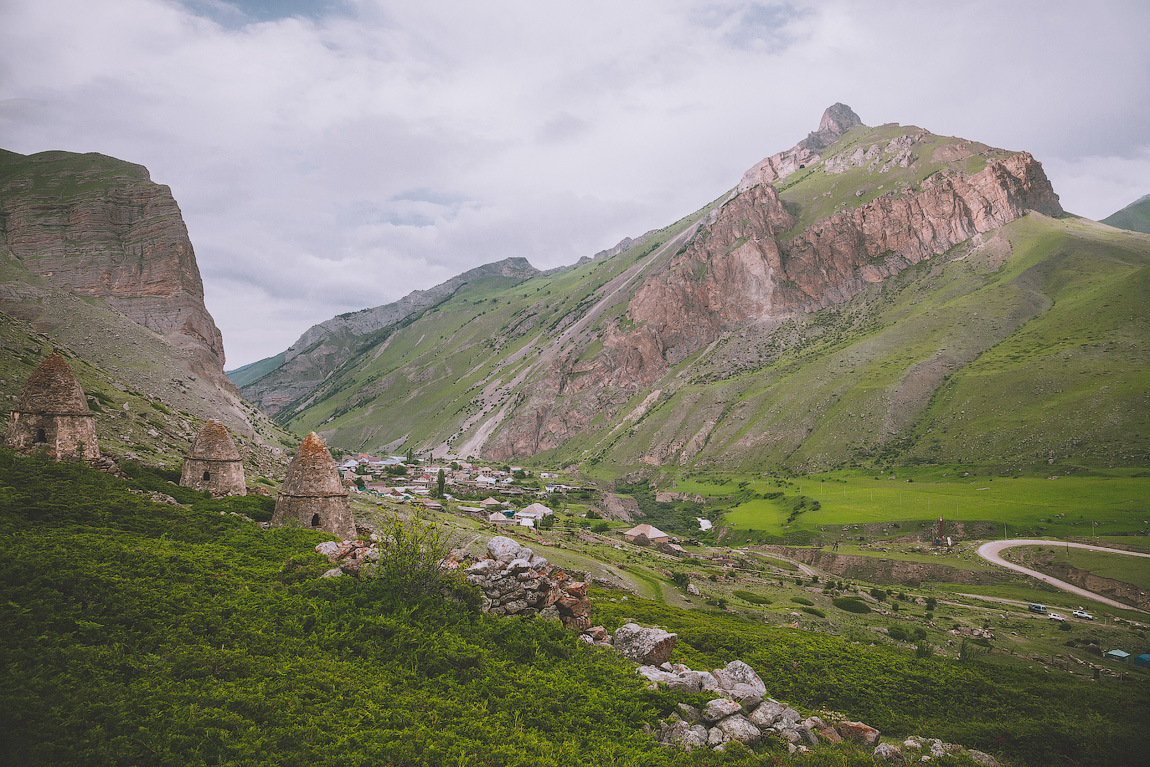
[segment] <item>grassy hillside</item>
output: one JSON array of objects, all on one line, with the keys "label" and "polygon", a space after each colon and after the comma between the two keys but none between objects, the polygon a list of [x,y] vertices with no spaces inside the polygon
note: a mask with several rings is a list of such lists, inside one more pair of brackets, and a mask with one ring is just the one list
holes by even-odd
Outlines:
[{"label": "grassy hillside", "polygon": [[1150,195],[1147,195],[1119,211],[1101,220],[1101,223],[1118,228],[1145,233],[1150,233]]},{"label": "grassy hillside", "polygon": [[[554,623],[475,615],[458,603],[437,598],[411,601],[382,580],[317,579],[329,565],[311,550],[323,534],[289,529],[266,531],[220,510],[265,514],[266,499],[210,500],[168,485],[184,506],[155,504],[130,491],[164,486],[164,477],[139,469],[130,483],[71,464],[49,463],[0,451],[0,576],[5,595],[0,611],[6,632],[0,655],[0,762],[25,765],[151,764],[642,765],[871,765],[870,751],[828,746],[813,757],[788,756],[785,750],[680,753],[660,748],[641,730],[692,698],[650,691],[616,654],[587,646]],[[1149,745],[1138,719],[1149,703],[1145,686],[1107,678],[1095,683],[988,659],[916,658],[913,651],[887,644],[875,647],[826,635],[775,627],[730,612],[678,610],[613,592],[596,592],[594,619],[612,629],[628,620],[664,625],[681,635],[675,659],[708,668],[741,657],[762,674],[772,695],[808,712],[832,708],[877,726],[894,739],[918,732],[996,753],[1019,766],[1069,760],[1081,765],[1123,765]]]},{"label": "grassy hillside", "polygon": [[1150,381],[1146,343],[1150,330],[1146,293],[1150,244],[1142,235],[1120,233],[1081,219],[1052,220],[1033,213],[977,244],[967,243],[879,285],[849,303],[792,321],[766,340],[732,334],[708,353],[687,360],[652,388],[663,392],[639,422],[624,430],[608,428],[540,458],[559,462],[590,461],[593,471],[607,478],[643,464],[643,457],[667,445],[662,463],[700,468],[820,470],[834,466],[969,462],[1002,469],[1050,463],[1139,466],[1150,460],[1146,426],[1150,411],[1143,395]]}]

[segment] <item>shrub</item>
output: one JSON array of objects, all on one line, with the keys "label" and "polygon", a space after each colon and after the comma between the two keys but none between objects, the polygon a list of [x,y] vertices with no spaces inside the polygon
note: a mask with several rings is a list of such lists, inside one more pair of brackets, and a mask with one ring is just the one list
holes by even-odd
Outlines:
[{"label": "shrub", "polygon": [[832,603],[838,608],[847,612],[861,614],[871,612],[871,608],[864,602],[856,598],[844,597],[834,598]]},{"label": "shrub", "polygon": [[937,605],[937,601],[935,597],[927,597],[925,600],[925,607],[927,612],[934,612]]},{"label": "shrub", "polygon": [[884,601],[887,595],[885,590],[877,588],[871,588],[869,592],[872,597],[879,601]]},{"label": "shrub", "polygon": [[376,578],[382,582],[386,591],[405,601],[439,594],[447,587],[452,573],[444,567],[444,561],[451,548],[451,537],[441,528],[414,520],[406,522],[395,516],[383,526],[380,532],[380,560],[375,571]]},{"label": "shrub", "polygon": [[797,604],[811,606],[815,603],[805,597],[797,596],[791,598],[790,601]]},{"label": "shrub", "polygon": [[804,612],[821,618],[825,618],[825,613],[817,608],[809,606],[803,606],[799,609]]},{"label": "shrub", "polygon": [[898,626],[891,626],[888,630],[889,636],[897,641],[909,641],[910,635],[904,627]]},{"label": "shrub", "polygon": [[925,641],[921,641],[916,645],[915,652],[915,656],[921,659],[930,658],[933,654],[933,649],[929,643]]},{"label": "shrub", "polygon": [[686,572],[674,572],[672,575],[672,582],[678,587],[685,590],[690,583],[690,579]]},{"label": "shrub", "polygon": [[752,592],[741,590],[737,590],[733,592],[733,596],[753,604],[766,605],[772,603],[772,600],[764,596],[759,595]]},{"label": "shrub", "polygon": [[[604,521],[600,521],[595,523],[591,527],[591,531],[598,533],[603,533],[607,532],[610,528],[609,522]],[[639,535],[636,540],[640,537]]]}]

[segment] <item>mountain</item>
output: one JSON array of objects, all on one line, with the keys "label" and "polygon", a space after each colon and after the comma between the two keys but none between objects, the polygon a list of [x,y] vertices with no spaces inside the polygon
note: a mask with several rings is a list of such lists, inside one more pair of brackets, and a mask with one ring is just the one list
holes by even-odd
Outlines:
[{"label": "mountain", "polygon": [[1145,233],[1150,233],[1150,195],[1146,195],[1135,202],[1101,220],[1101,223],[1118,228]]},{"label": "mountain", "polygon": [[0,391],[15,399],[27,376],[53,348],[68,356],[97,414],[97,428],[103,449],[169,463],[180,460],[204,419],[218,418],[244,440],[254,463],[271,465],[289,437],[243,399],[224,373],[223,339],[204,303],[202,281],[181,212],[168,187],[152,182],[145,167],[102,155],[51,151],[27,156],[0,150],[0,337]]},{"label": "mountain", "polygon": [[285,410],[299,410],[310,404],[306,397],[332,373],[364,351],[383,343],[395,330],[412,321],[423,312],[440,304],[465,287],[480,284],[491,286],[513,285],[542,273],[522,258],[509,258],[499,262],[480,266],[427,290],[413,292],[396,302],[373,308],[340,315],[310,328],[291,346],[280,354],[244,367],[230,374],[247,399],[273,415]]},{"label": "mountain", "polygon": [[1126,464],[1146,461],[1147,310],[1143,305],[1149,240],[1064,214],[1040,164],[1029,155],[895,124],[866,127],[850,108],[836,103],[805,140],[754,165],[730,192],[680,221],[646,236],[622,252],[510,285],[468,285],[362,347],[279,419],[296,431],[319,430],[330,444],[350,449],[413,449],[507,461],[531,458],[615,475],[646,467],[816,470],[833,466],[895,462],[972,462],[1014,465],[1081,460]]}]

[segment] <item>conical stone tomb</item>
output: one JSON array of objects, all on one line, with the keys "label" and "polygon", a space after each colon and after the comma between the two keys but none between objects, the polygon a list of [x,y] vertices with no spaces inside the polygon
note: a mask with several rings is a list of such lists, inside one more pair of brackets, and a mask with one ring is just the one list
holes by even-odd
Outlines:
[{"label": "conical stone tomb", "polygon": [[347,495],[339,476],[336,465],[322,439],[312,431],[302,442],[288,469],[286,477],[277,500],[271,526],[296,526],[326,531],[346,540],[355,538],[355,526]]},{"label": "conical stone tomb", "polygon": [[12,412],[5,440],[7,446],[18,449],[28,449],[43,446],[58,458],[75,457],[90,460],[98,459],[100,454],[93,415],[89,409],[85,395],[71,368],[59,353],[53,353],[29,377],[17,406]]},{"label": "conical stone tomb", "polygon": [[198,435],[188,456],[183,463],[180,485],[194,489],[209,491],[213,496],[246,495],[245,473],[239,452],[226,428],[218,421],[210,419],[205,424]]}]

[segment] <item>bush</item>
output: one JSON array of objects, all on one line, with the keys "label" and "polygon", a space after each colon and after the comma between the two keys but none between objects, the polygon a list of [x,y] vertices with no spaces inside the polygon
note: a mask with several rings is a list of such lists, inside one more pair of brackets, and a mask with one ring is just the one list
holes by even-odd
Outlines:
[{"label": "bush", "polygon": [[733,592],[733,596],[753,604],[763,605],[772,604],[772,600],[764,596],[759,595],[752,592],[741,590],[737,590]]},{"label": "bush", "polygon": [[884,589],[875,588],[871,588],[869,592],[872,597],[879,601],[884,601],[887,595]]},{"label": "bush", "polygon": [[832,603],[838,608],[847,612],[861,614],[871,612],[871,608],[864,602],[856,598],[844,597],[834,598]]},{"label": "bush", "polygon": [[591,526],[591,530],[596,533],[604,533],[609,531],[610,527],[609,523],[605,521],[600,521],[595,523]]},{"label": "bush", "polygon": [[679,588],[686,589],[690,583],[690,579],[686,572],[674,572],[672,575],[672,582]]},{"label": "bush", "polygon": [[934,612],[937,605],[937,601],[935,597],[927,597],[925,600],[925,607],[927,612]]},{"label": "bush", "polygon": [[817,608],[808,606],[803,606],[799,609],[804,612],[821,618],[825,618],[825,613]]},{"label": "bush", "polygon": [[925,641],[921,641],[916,645],[915,652],[915,656],[921,659],[930,658],[933,654],[933,649],[929,643]]},{"label": "bush", "polygon": [[900,626],[891,626],[888,630],[888,635],[893,639],[897,641],[908,641],[911,637],[905,628]]},{"label": "bush", "polygon": [[790,601],[797,604],[811,606],[815,603],[805,597],[797,596],[791,598]]},{"label": "bush", "polygon": [[451,537],[441,528],[414,520],[405,522],[396,516],[385,524],[380,532],[380,560],[374,572],[376,579],[380,581],[387,592],[405,601],[442,594],[453,574],[444,567],[444,561],[451,549]]}]

